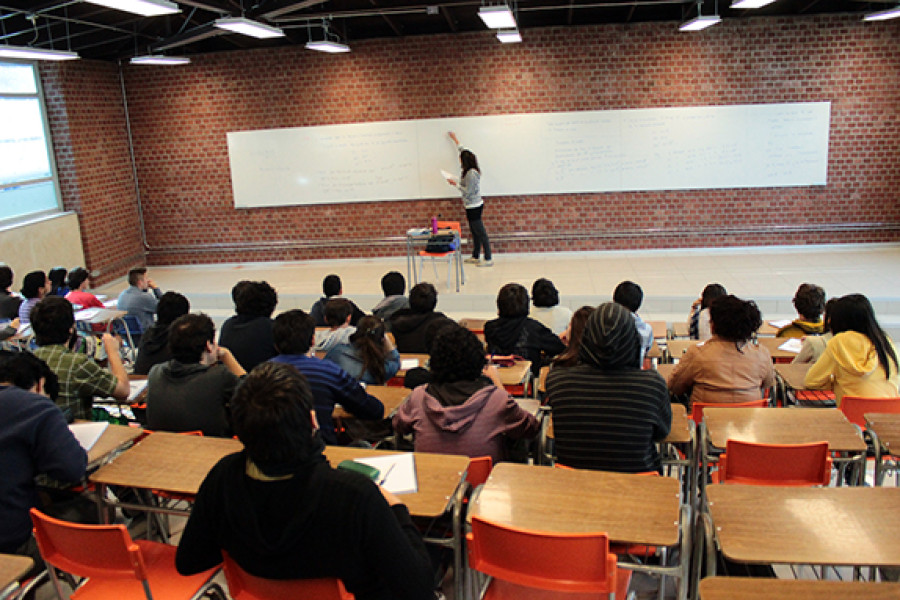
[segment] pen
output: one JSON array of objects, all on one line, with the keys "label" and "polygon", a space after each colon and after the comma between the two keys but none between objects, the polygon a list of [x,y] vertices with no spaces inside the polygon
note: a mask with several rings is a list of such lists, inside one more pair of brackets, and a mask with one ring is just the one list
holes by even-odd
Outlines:
[{"label": "pen", "polygon": [[386,480],[393,469],[396,463],[392,463],[384,475],[381,479],[378,484],[379,486],[383,486]]}]

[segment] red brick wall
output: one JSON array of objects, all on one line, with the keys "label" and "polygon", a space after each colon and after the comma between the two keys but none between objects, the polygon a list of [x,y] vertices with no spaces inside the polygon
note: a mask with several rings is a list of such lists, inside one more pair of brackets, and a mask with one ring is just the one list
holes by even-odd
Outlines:
[{"label": "red brick wall", "polygon": [[145,262],[127,138],[125,113],[117,66],[93,61],[78,61],[68,65],[42,63],[41,74],[57,165],[64,208],[78,213],[87,268],[95,273],[94,284],[102,284],[121,276],[131,267]]},{"label": "red brick wall", "polygon": [[[524,44],[500,45],[490,33],[435,36],[353,43],[350,55],[326,56],[295,47],[200,56],[186,68],[127,67],[126,82],[151,263],[175,263],[268,260],[401,254],[401,245],[378,240],[427,223],[432,213],[465,220],[459,199],[235,210],[233,206],[226,143],[227,131],[403,119],[512,113],[831,100],[832,118],[827,185],[816,187],[612,193],[489,198],[484,221],[499,252],[888,241],[900,241],[900,57],[900,23],[862,24],[856,16],[788,18],[730,20],[701,34],[680,34],[673,23],[524,31]],[[70,128],[95,127],[86,117]],[[123,163],[120,178],[131,179]],[[349,240],[363,245],[338,246]]]}]

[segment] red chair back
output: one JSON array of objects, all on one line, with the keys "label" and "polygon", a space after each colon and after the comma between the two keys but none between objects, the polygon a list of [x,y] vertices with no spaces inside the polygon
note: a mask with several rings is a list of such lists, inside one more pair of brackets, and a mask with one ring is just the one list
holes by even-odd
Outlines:
[{"label": "red chair back", "polygon": [[466,480],[473,488],[478,486],[484,484],[489,476],[492,469],[492,458],[489,456],[471,458],[466,473]]},{"label": "red chair back", "polygon": [[288,598],[308,598],[318,600],[351,600],[355,597],[347,591],[339,579],[331,578],[280,580],[262,578],[251,575],[242,569],[227,553],[223,552],[224,561],[223,568],[231,597],[235,600],[282,600]]},{"label": "red chair back", "polygon": [[831,478],[832,460],[829,454],[828,445],[826,441],[804,444],[761,444],[731,440],[727,440],[725,455],[719,456],[719,481],[725,483],[752,485],[797,486],[809,486],[828,485]]},{"label": "red chair back", "polygon": [[708,407],[719,408],[737,408],[760,407],[768,407],[768,400],[765,398],[762,399],[743,403],[712,403],[692,402],[691,417],[698,426],[703,421],[703,410]]},{"label": "red chair back", "polygon": [[873,398],[850,396],[844,396],[841,401],[840,408],[848,420],[862,428],[866,428],[866,421],[864,415],[867,413],[895,413],[900,414],[900,397],[886,398]]}]

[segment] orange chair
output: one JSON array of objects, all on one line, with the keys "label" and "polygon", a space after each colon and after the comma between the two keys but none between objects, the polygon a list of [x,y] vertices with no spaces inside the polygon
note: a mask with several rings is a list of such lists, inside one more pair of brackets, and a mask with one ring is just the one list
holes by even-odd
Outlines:
[{"label": "orange chair", "polygon": [[72,596],[73,600],[114,600],[140,598],[174,600],[181,598],[190,599],[208,593],[224,600],[226,596],[220,587],[210,580],[218,573],[218,567],[190,576],[182,576],[174,569],[176,547],[161,543],[132,539],[124,525],[82,525],[59,520],[48,516],[35,509],[31,510],[37,544],[46,563],[59,598],[65,598],[55,568],[85,579]]},{"label": "orange chair", "polygon": [[713,482],[720,483],[755,485],[768,485],[790,487],[813,486],[827,486],[831,481],[832,460],[829,454],[828,445],[826,441],[804,444],[761,444],[731,440],[727,440],[726,453],[719,457],[718,471],[713,473]]},{"label": "orange chair", "polygon": [[235,600],[280,600],[288,598],[308,598],[318,600],[351,600],[355,597],[347,591],[339,579],[333,578],[278,580],[262,578],[251,575],[242,569],[227,553],[223,552],[223,569],[231,597]]},{"label": "orange chair", "polygon": [[563,534],[523,530],[495,523],[473,516],[471,533],[466,536],[471,568],[492,577],[482,597],[486,600],[558,600],[562,598],[574,600],[596,599],[600,593],[612,598],[624,598],[630,581],[631,571],[617,568],[616,555],[609,552],[607,533],[567,533]]},{"label": "orange chair", "polygon": [[737,408],[764,407],[768,407],[768,399],[762,397],[762,399],[749,402],[739,403],[711,403],[693,402],[691,406],[691,419],[699,426],[703,419],[703,410],[708,407],[719,408]]},{"label": "orange chair", "polygon": [[474,488],[485,483],[492,469],[492,458],[489,456],[471,458],[466,473],[466,481]]},{"label": "orange chair", "polygon": [[[450,275],[456,261],[459,261],[461,253],[456,250],[452,250],[444,252],[430,252],[426,250],[421,250],[417,253],[420,258],[420,273],[424,273],[424,258],[431,258],[433,267],[435,259],[444,258],[448,260],[447,284],[448,290],[450,287]],[[455,232],[457,236],[457,242],[460,243],[462,238],[460,222],[450,221],[438,221],[437,226],[439,230],[449,230]],[[460,279],[457,274],[456,283],[457,292],[459,291]],[[459,273],[463,271],[462,263],[456,265]],[[435,266],[435,276],[437,279],[437,271]],[[462,283],[466,282],[463,274]]]},{"label": "orange chair", "polygon": [[849,421],[857,425],[862,429],[866,429],[865,413],[900,413],[900,397],[886,398],[873,398],[849,396],[844,396],[839,407]]}]

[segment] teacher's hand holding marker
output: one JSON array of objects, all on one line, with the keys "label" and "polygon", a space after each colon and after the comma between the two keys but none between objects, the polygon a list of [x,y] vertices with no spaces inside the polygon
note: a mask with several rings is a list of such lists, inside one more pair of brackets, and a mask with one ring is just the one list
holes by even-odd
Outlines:
[{"label": "teacher's hand holding marker", "polygon": [[[482,221],[483,201],[480,191],[480,171],[476,156],[469,150],[462,146],[457,135],[452,131],[447,133],[450,138],[457,146],[459,153],[461,173],[458,181],[445,172],[445,176],[449,184],[460,190],[469,226],[473,239],[473,252],[472,257],[465,260],[466,263],[475,264],[480,267],[489,267],[493,265],[491,250],[488,236]],[[484,260],[480,259],[482,245],[484,249]]]}]

